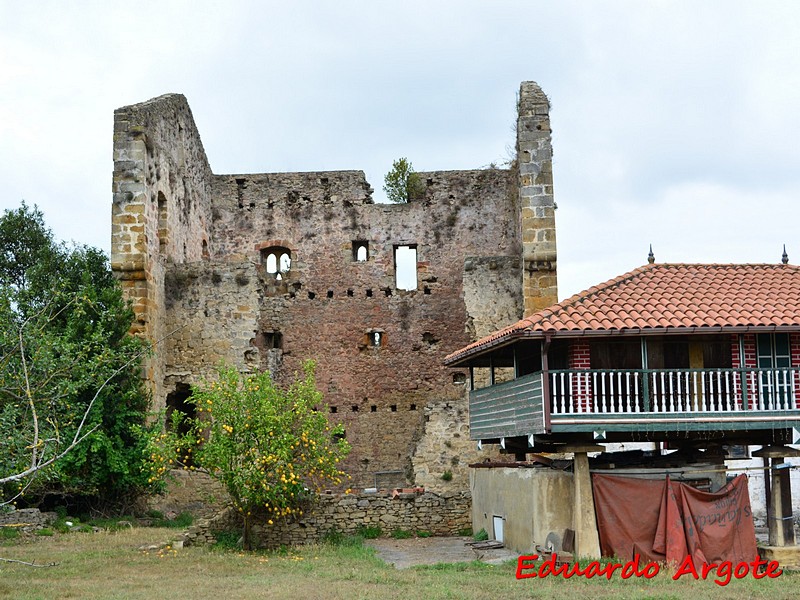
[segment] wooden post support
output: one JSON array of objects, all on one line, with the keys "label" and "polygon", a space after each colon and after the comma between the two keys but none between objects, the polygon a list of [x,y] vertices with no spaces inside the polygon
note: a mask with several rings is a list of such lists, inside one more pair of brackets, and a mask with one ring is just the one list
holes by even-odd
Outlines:
[{"label": "wooden post support", "polygon": [[769,545],[775,547],[793,546],[795,542],[794,529],[794,520],[792,511],[791,488],[789,470],[784,463],[784,458],[800,456],[800,451],[789,447],[781,446],[768,446],[752,453],[753,455],[771,459],[771,468],[769,472],[769,490],[768,519]]}]

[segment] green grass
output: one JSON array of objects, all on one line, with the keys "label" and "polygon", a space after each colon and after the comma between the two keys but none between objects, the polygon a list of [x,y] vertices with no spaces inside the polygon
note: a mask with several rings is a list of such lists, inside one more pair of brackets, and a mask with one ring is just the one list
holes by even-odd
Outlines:
[{"label": "green grass", "polygon": [[416,537],[423,538],[427,538],[432,537],[432,533],[428,531],[421,530],[416,532]]},{"label": "green grass", "polygon": [[38,530],[34,533],[38,536],[47,537],[55,535],[55,533],[52,529],[48,528],[43,528]]},{"label": "green grass", "polygon": [[415,536],[411,531],[400,529],[396,529],[391,532],[390,536],[395,539],[407,539]]},{"label": "green grass", "polygon": [[366,527],[362,526],[357,530],[357,535],[365,539],[376,539],[382,536],[382,530],[380,526],[372,526]]},{"label": "green grass", "polygon": [[776,579],[741,579],[723,588],[710,581],[696,581],[688,577],[675,581],[665,572],[650,580],[632,578],[627,580],[574,577],[568,580],[558,577],[516,580],[514,561],[497,566],[474,562],[437,565],[397,570],[380,560],[373,549],[362,544],[320,545],[277,552],[244,553],[238,550],[214,550],[193,547],[176,550],[168,547],[158,551],[139,551],[141,545],[169,543],[173,532],[159,528],[128,528],[115,532],[106,531],[82,535],[71,534],[29,538],[24,541],[7,542],[0,549],[0,557],[46,564],[54,561],[58,566],[34,569],[20,564],[0,563],[0,597],[27,600],[57,598],[106,599],[137,599],[195,597],[244,598],[315,598],[356,600],[361,598],[416,599],[469,599],[503,598],[509,600],[531,598],[638,599],[642,598],[708,600],[748,598],[775,600],[795,598],[800,587],[800,576],[787,573]]}]

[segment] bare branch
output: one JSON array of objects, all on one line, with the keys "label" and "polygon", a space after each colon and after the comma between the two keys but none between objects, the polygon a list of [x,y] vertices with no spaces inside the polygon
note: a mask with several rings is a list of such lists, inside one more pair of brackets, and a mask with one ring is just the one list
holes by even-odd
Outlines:
[{"label": "bare branch", "polygon": [[[24,479],[47,467],[65,456],[99,428],[99,424],[84,432],[86,422],[97,399],[103,391],[113,379],[132,364],[140,359],[150,350],[146,347],[136,353],[127,361],[108,376],[97,390],[84,411],[80,421],[70,444],[57,454],[46,460],[42,460],[45,456],[44,452],[37,454],[36,449],[39,443],[38,432],[38,422],[35,415],[35,408],[30,406],[34,413],[35,427],[35,434],[32,452],[33,456],[30,468],[18,473],[0,478],[0,485]],[[154,346],[159,344],[182,328],[182,326],[168,333],[153,344]],[[20,345],[21,351],[24,356],[24,344],[20,336]],[[12,500],[0,501],[0,506],[8,505]]]},{"label": "bare branch", "polygon": [[40,568],[53,567],[58,566],[59,563],[54,562],[42,564],[35,564],[35,562],[30,562],[12,559],[9,559],[0,557],[0,562],[20,564],[31,567]]}]

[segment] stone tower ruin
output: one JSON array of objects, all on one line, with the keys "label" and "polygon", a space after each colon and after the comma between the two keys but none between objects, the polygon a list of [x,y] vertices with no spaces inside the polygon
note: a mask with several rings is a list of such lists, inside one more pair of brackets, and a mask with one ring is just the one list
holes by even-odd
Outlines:
[{"label": "stone tower ruin", "polygon": [[[222,360],[243,371],[268,369],[279,383],[288,380],[309,357],[317,361],[317,380],[332,420],[344,423],[352,451],[345,466],[352,478],[351,487],[391,487],[413,484],[436,490],[468,488],[467,464],[477,456],[467,432],[466,373],[442,367],[445,355],[523,316],[557,301],[555,226],[548,99],[535,82],[523,82],[518,98],[517,161],[509,168],[419,173],[425,193],[404,204],[375,204],[363,171],[215,175],[211,170],[186,98],[175,93],[115,110],[111,265],[137,315],[133,331],[156,342],[153,355],[145,361],[145,374],[155,406],[191,411],[190,386],[211,375]],[[398,256],[405,255],[411,270],[398,282]]]}]

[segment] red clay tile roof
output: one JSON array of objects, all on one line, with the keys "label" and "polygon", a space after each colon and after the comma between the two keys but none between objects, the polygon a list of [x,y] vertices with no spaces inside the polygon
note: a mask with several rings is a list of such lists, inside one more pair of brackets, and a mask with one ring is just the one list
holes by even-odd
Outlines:
[{"label": "red clay tile roof", "polygon": [[466,357],[506,343],[516,337],[541,338],[548,334],[561,336],[610,333],[646,334],[680,330],[741,331],[750,328],[781,328],[800,327],[800,267],[792,265],[752,264],[648,264],[580,293],[481,339],[449,355],[445,360],[445,364],[453,364]]}]

